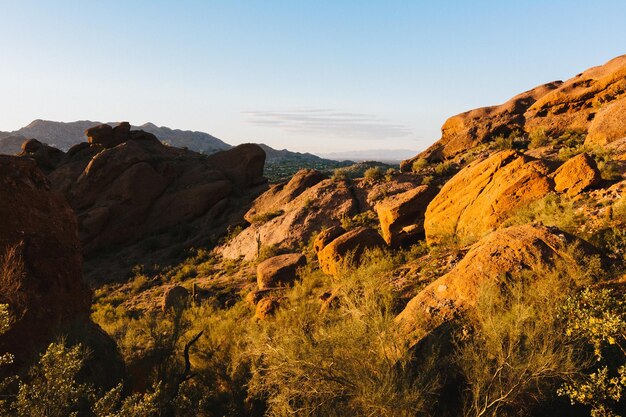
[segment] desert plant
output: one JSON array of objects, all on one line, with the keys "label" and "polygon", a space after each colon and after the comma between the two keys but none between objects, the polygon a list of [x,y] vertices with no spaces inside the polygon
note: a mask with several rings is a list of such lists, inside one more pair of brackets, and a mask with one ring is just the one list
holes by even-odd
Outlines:
[{"label": "desert plant", "polygon": [[560,395],[569,397],[573,405],[576,403],[588,406],[593,417],[619,417],[617,412],[624,409],[626,404],[622,396],[626,389],[626,299],[609,289],[592,289],[588,288],[569,298],[562,308],[562,316],[567,318],[568,324],[566,335],[573,337],[583,337],[592,347],[597,359],[596,366],[587,374],[578,375],[575,380],[565,384],[557,391]]},{"label": "desert plant", "polygon": [[18,319],[25,313],[25,293],[23,287],[26,276],[25,267],[22,256],[23,247],[23,243],[8,247],[3,254],[0,255],[0,287],[2,290],[0,293],[0,303],[4,303],[9,305],[14,319]]},{"label": "desert plant", "polygon": [[440,176],[447,176],[453,173],[454,169],[454,164],[450,161],[445,161],[435,165],[434,170],[435,173]]},{"label": "desert plant", "polygon": [[540,223],[546,226],[555,226],[563,230],[574,233],[584,220],[582,215],[576,211],[573,201],[566,196],[550,193],[545,197],[535,201],[517,210],[504,222],[504,226],[534,223]]},{"label": "desert plant", "polygon": [[375,167],[371,167],[364,171],[364,178],[369,181],[377,181],[381,180],[384,176],[384,173],[382,168],[377,166]]},{"label": "desert plant", "polygon": [[569,379],[588,363],[585,357],[580,355],[580,343],[578,339],[570,339],[565,335],[566,324],[559,314],[558,307],[573,287],[566,274],[544,268],[539,268],[518,275],[497,285],[482,286],[477,307],[470,313],[467,326],[471,329],[471,337],[460,336],[457,350],[457,364],[466,381],[464,396],[464,416],[475,416],[525,415],[541,400],[549,396],[560,382]]},{"label": "desert plant", "polygon": [[389,282],[383,278],[394,264],[389,256],[378,254],[371,257],[359,268],[339,278],[338,306],[319,314],[319,303],[311,297],[313,277],[308,277],[294,287],[288,295],[288,308],[279,310],[273,322],[266,323],[250,347],[254,365],[250,387],[251,393],[267,402],[269,416],[305,415],[316,416],[366,415],[389,416],[428,415],[434,387],[437,383],[432,361],[425,361],[415,367],[409,366],[409,355],[397,355],[403,348],[394,331],[393,293]]},{"label": "desert plant", "polygon": [[549,138],[544,128],[539,127],[533,130],[529,133],[529,149],[533,149],[545,146],[549,144]]},{"label": "desert plant", "polygon": [[274,218],[278,217],[284,214],[284,210],[280,209],[278,210],[261,213],[254,215],[250,218],[251,223],[262,224],[267,222]]},{"label": "desert plant", "polygon": [[427,167],[428,167],[429,163],[427,159],[423,158],[419,158],[413,162],[412,167],[412,171],[414,172],[418,172]]},{"label": "desert plant", "polygon": [[342,168],[338,168],[334,170],[332,175],[331,178],[333,181],[343,181],[348,179],[349,177],[347,170]]}]

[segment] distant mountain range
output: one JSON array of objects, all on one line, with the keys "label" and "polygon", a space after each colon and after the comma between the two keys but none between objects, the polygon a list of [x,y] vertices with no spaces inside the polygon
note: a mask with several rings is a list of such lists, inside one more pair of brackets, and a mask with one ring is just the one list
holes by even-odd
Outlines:
[{"label": "distant mountain range", "polygon": [[[102,123],[95,121],[58,122],[37,119],[19,130],[11,132],[0,132],[0,154],[15,154],[21,151],[21,145],[25,139],[34,138],[64,151],[78,143],[88,141],[83,132],[89,128]],[[195,131],[187,131],[165,127],[159,127],[152,123],[147,123],[140,126],[133,126],[132,129],[140,129],[153,134],[163,142],[171,146],[184,147],[197,152],[209,154],[228,149],[232,146],[207,133]],[[305,166],[327,163],[333,165],[334,162],[309,153],[293,152],[285,149],[281,150],[274,149],[264,144],[259,145],[266,151],[268,163],[294,163],[301,162]]]}]

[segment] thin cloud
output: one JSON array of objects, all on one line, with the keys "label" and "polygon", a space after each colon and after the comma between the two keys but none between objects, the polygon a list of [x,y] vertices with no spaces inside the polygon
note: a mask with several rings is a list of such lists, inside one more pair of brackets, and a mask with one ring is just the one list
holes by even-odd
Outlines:
[{"label": "thin cloud", "polygon": [[413,133],[408,127],[390,122],[373,115],[360,113],[343,112],[330,109],[310,108],[285,111],[251,111],[243,112],[247,117],[249,123],[260,126],[278,128],[293,133],[349,138],[372,139],[379,139],[403,137]]}]

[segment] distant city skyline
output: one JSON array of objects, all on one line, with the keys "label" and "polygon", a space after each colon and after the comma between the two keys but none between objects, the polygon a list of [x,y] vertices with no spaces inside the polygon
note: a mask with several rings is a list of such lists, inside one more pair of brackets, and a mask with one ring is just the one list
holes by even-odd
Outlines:
[{"label": "distant city skyline", "polygon": [[466,1],[328,1],[306,2],[284,1],[113,1],[105,2],[0,0],[0,57],[0,131],[14,131],[37,119],[69,122],[78,120],[129,121],[136,126],[149,122],[172,128],[206,132],[231,144],[257,142],[301,152],[324,153],[380,149],[412,149],[419,152],[439,138],[441,124],[452,115],[478,107],[502,103],[515,94],[557,79],[565,79],[626,52],[626,29],[622,21],[626,13],[625,1]]}]

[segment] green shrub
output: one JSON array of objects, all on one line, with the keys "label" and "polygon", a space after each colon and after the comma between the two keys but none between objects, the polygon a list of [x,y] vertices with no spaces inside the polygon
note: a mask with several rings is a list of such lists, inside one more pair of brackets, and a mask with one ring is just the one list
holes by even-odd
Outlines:
[{"label": "green shrub", "polygon": [[347,170],[342,168],[338,168],[333,171],[333,175],[331,177],[332,180],[337,182],[338,181],[343,181],[349,179],[349,176]]},{"label": "green shrub", "polygon": [[429,166],[429,163],[427,159],[423,158],[418,158],[420,159],[415,160],[412,165],[412,171],[414,172],[418,172],[425,168]]},{"label": "green shrub", "polygon": [[453,173],[454,169],[454,164],[450,161],[445,161],[435,165],[434,170],[435,173],[440,176],[447,176]]},{"label": "green shrub", "polygon": [[562,308],[562,316],[568,319],[567,335],[573,338],[583,338],[592,346],[597,359],[596,366],[591,369],[588,374],[578,375],[573,381],[563,384],[557,393],[569,397],[572,403],[582,404],[590,408],[591,416],[606,417],[618,417],[617,411],[624,409],[623,393],[626,392],[626,301],[621,294],[617,294],[611,289],[591,289],[587,288],[574,296],[570,297]]},{"label": "green shrub", "polygon": [[580,355],[580,343],[565,336],[566,324],[560,317],[558,308],[573,288],[566,275],[546,269],[539,269],[532,272],[526,272],[498,284],[482,286],[478,305],[469,313],[468,324],[470,331],[465,327],[457,342],[456,362],[466,382],[464,393],[464,416],[477,416],[527,415],[541,400],[551,398],[560,383],[566,381],[588,364],[588,359]]},{"label": "green shrub", "polygon": [[574,202],[565,196],[551,193],[542,199],[533,202],[521,208],[512,214],[503,224],[505,226],[518,225],[532,223],[540,223],[546,226],[554,226],[566,231],[573,233],[577,230],[584,220],[583,216],[575,210]]},{"label": "green shrub", "polygon": [[344,229],[349,230],[354,229],[358,227],[367,227],[375,229],[380,228],[380,224],[376,212],[369,210],[362,213],[360,213],[350,218],[346,216],[342,217],[341,221],[341,225]]},{"label": "green shrub", "polygon": [[529,149],[533,149],[545,146],[549,144],[549,139],[544,128],[536,128],[529,133]]},{"label": "green shrub", "polygon": [[437,383],[433,361],[426,360],[414,367],[410,366],[410,357],[402,352],[401,340],[394,334],[394,295],[390,283],[384,278],[394,265],[391,258],[379,254],[371,258],[356,271],[339,278],[338,305],[319,314],[320,305],[312,295],[316,290],[311,284],[317,282],[311,275],[306,277],[288,293],[286,303],[289,307],[280,309],[273,321],[262,323],[261,332],[252,341],[250,352],[253,358],[252,378],[249,385],[251,394],[266,401],[269,416],[307,415],[312,416],[334,416],[357,415],[394,416],[428,415],[433,403],[432,393]]},{"label": "green shrub", "polygon": [[377,181],[381,180],[384,176],[384,173],[382,168],[377,166],[378,167],[372,167],[365,170],[364,174],[364,178],[369,181]]},{"label": "green shrub", "polygon": [[251,217],[250,222],[254,224],[262,224],[267,222],[274,218],[278,217],[284,214],[284,210],[281,209],[273,211],[267,212],[257,214]]},{"label": "green shrub", "polygon": [[396,169],[392,168],[388,168],[385,173],[385,180],[387,181],[391,181],[395,175],[398,175],[398,171]]},{"label": "green shrub", "polygon": [[504,150],[513,149],[513,139],[509,136],[499,135],[494,138],[494,145],[496,149],[500,150]]}]

